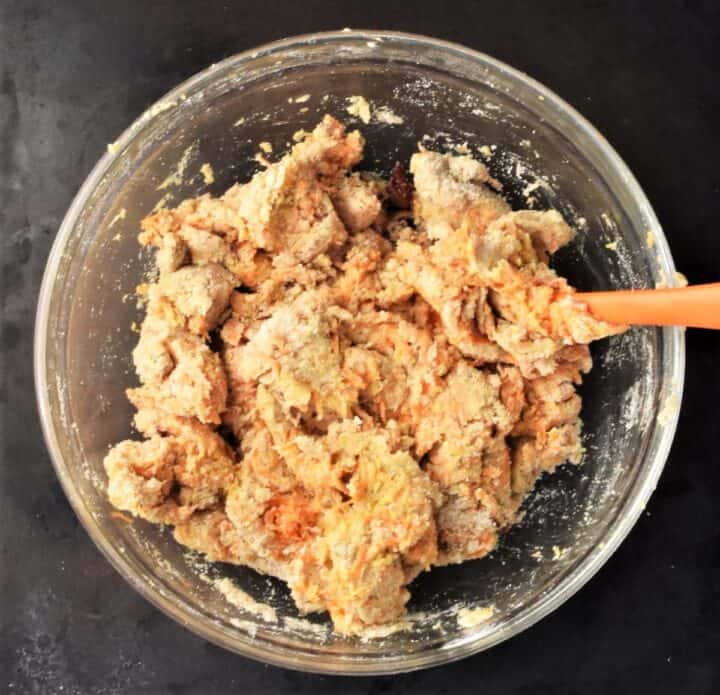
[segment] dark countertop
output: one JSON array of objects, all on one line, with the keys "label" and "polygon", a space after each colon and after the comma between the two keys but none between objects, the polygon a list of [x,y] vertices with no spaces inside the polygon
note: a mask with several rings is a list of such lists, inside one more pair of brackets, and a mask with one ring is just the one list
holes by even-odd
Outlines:
[{"label": "dark countertop", "polygon": [[459,2],[444,10],[441,3],[368,2],[351,4],[323,1],[250,3],[167,0],[151,2],[0,0],[0,253],[2,293],[0,516],[0,690],[12,693],[159,693],[302,692],[393,693],[420,692],[553,694],[627,692],[638,687],[650,693],[720,693],[720,523],[717,404],[720,393],[720,333],[689,331],[687,385],[677,438],[660,485],[641,520],[612,559],[582,591],[540,624],[490,651],[449,666],[393,678],[343,679],[305,675],[260,664],[231,654],[192,635],[148,604],[113,571],[80,527],[57,482],[40,433],[33,392],[31,350],[36,297],[46,257],[67,206],[106,145],[149,104],[181,80],[228,55],[286,35],[347,26],[398,29],[439,36],[480,49],[533,75],[578,108],[616,147],[644,187],[669,238],[678,267],[694,282],[720,280],[720,139],[717,122],[720,106],[720,13],[716,2],[615,2]]}]

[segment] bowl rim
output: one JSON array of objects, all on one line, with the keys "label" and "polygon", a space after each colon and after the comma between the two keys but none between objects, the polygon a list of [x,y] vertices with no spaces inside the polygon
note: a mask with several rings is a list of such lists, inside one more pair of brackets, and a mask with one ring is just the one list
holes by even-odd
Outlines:
[{"label": "bowl rim", "polygon": [[[537,96],[568,116],[582,133],[598,146],[611,166],[620,176],[654,233],[659,265],[669,278],[674,278],[675,267],[665,235],[647,198],[630,170],[611,145],[578,111],[549,89],[525,73],[481,52],[456,43],[417,34],[393,31],[344,29],[288,37],[237,53],[193,75],[165,94],[144,111],[117,139],[95,165],[79,189],[62,221],[50,252],[40,287],[35,324],[33,359],[36,395],[43,434],[56,473],[71,505],[91,539],[119,574],[146,599],[174,620],[201,637],[238,654],[278,666],[321,674],[377,675],[401,673],[452,662],[492,647],[527,629],[563,604],[593,577],[611,556],[636,523],[656,485],[668,457],[679,417],[679,407],[673,410],[660,432],[654,457],[640,472],[621,515],[614,521],[604,542],[580,559],[575,567],[508,628],[463,639],[457,643],[418,653],[407,653],[391,657],[362,655],[362,660],[335,655],[316,656],[287,647],[257,645],[250,639],[241,643],[213,625],[198,621],[180,601],[174,601],[136,576],[121,553],[108,541],[85,507],[82,497],[72,484],[61,452],[48,398],[47,350],[49,311],[53,288],[65,246],[87,201],[117,156],[161,112],[201,84],[235,65],[258,57],[320,43],[347,40],[405,42],[456,54],[504,74],[534,91]],[[684,384],[685,360],[684,330],[678,328],[665,328],[662,335],[668,346],[669,365],[663,364],[665,376],[671,380],[674,394],[681,398]]]}]

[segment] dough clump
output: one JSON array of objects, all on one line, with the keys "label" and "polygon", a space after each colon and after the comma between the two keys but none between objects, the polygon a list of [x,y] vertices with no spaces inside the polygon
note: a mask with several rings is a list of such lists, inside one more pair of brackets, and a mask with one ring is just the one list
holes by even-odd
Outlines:
[{"label": "dough clump", "polygon": [[409,594],[406,586],[421,572],[436,566],[479,558],[494,550],[500,534],[517,521],[520,506],[540,475],[567,461],[581,462],[580,399],[574,388],[592,365],[587,343],[624,329],[593,319],[567,282],[548,267],[549,257],[575,234],[557,211],[512,211],[484,164],[469,157],[420,150],[410,161],[413,183],[398,164],[389,180],[351,169],[363,159],[364,138],[328,115],[289,152],[246,183],[234,185],[220,198],[204,195],[150,215],[142,222],[141,245],[155,247],[159,279],[141,288],[147,313],[133,357],[141,386],[127,391],[143,441],[122,441],[105,458],[110,503],[143,519],[173,526],[176,540],[216,561],[245,565],[286,581],[301,612],[328,611],[338,633],[355,634],[402,617]]}]

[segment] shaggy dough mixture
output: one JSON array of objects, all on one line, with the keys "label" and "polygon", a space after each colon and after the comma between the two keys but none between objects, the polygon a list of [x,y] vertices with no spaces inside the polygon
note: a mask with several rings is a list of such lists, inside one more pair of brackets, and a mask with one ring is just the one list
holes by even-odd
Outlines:
[{"label": "shaggy dough mixture", "polygon": [[574,388],[592,365],[587,343],[623,329],[594,319],[565,280],[547,266],[548,257],[574,236],[558,211],[512,211],[483,164],[471,158],[420,150],[410,161],[413,184],[397,164],[389,180],[350,169],[362,159],[364,138],[328,116],[290,152],[246,183],[233,186],[219,199],[206,194],[145,218],[139,243],[157,248],[158,281],[140,288],[148,308],[133,358],[141,385],[127,392],[137,411],[134,424],[146,439],[118,443],[105,458],[110,502],[116,507],[153,522],[173,525],[176,540],[216,561],[245,565],[287,581],[300,611],[329,611],[337,632],[351,634],[400,618],[409,597],[408,582],[433,566],[480,558],[495,548],[499,535],[517,521],[520,505],[540,475],[566,461],[581,462],[580,399]]}]

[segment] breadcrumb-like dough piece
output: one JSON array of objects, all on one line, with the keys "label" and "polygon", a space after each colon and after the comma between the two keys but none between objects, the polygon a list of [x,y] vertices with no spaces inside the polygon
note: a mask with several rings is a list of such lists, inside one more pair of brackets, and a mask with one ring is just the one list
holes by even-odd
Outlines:
[{"label": "breadcrumb-like dough piece", "polygon": [[145,334],[133,353],[138,372],[145,383],[140,388],[128,390],[128,397],[141,410],[148,397],[163,412],[173,416],[194,417],[204,423],[219,424],[221,413],[225,410],[228,390],[226,376],[219,356],[210,349],[203,339],[186,331],[178,330],[161,336],[154,334],[151,339]]},{"label": "breadcrumb-like dough piece", "polygon": [[491,224],[493,228],[503,230],[506,237],[513,237],[517,238],[524,234],[529,237],[538,260],[546,262],[549,256],[571,241],[575,237],[575,232],[567,223],[559,212],[555,210],[538,211],[526,210],[521,210],[508,213],[498,218]]},{"label": "breadcrumb-like dough piece", "polygon": [[362,153],[363,140],[357,131],[346,135],[343,125],[328,116],[305,140],[296,145],[290,154],[254,177],[249,183],[233,186],[222,198],[243,219],[250,239],[254,245],[271,252],[288,252],[302,262],[308,262],[331,247],[340,245],[346,240],[347,232],[336,212],[327,190],[339,175],[359,160]]},{"label": "breadcrumb-like dough piece", "polygon": [[[304,549],[293,562],[289,582],[298,605],[304,610],[328,610],[339,630],[349,634],[360,633],[365,626],[399,619],[409,595],[404,586],[420,571],[429,568],[436,558],[434,513],[440,499],[436,488],[406,451],[393,451],[388,433],[377,429],[364,430],[360,422],[349,420],[332,424],[326,436],[318,440],[275,421],[270,427],[276,448],[288,465],[321,502],[315,522],[319,531],[309,539]],[[271,411],[270,395],[264,390],[261,397]],[[269,415],[267,419],[277,418],[277,411]]]},{"label": "breadcrumb-like dough piece", "polygon": [[104,464],[108,477],[108,496],[112,505],[149,521],[176,524],[189,519],[194,513],[219,507],[224,499],[225,491],[231,484],[236,474],[236,465],[231,451],[223,439],[209,428],[196,422],[188,421],[179,425],[169,437],[154,436],[144,442],[124,441],[116,445],[105,458]]},{"label": "breadcrumb-like dough piece", "polygon": [[581,407],[581,400],[574,387],[582,382],[582,374],[590,370],[591,364],[590,352],[586,345],[576,345],[564,350],[560,364],[551,374],[525,381],[526,404],[511,433],[513,441],[513,467],[512,486],[514,494],[522,497],[531,490],[538,476],[545,472],[549,472],[565,461],[580,463],[584,451],[580,440],[581,428],[579,416]]},{"label": "breadcrumb-like dough piece", "polygon": [[291,303],[277,308],[269,319],[265,320],[247,343],[226,353],[226,365],[232,379],[242,383],[262,384],[271,390],[287,415],[292,411],[321,420],[327,417],[348,418],[357,399],[357,391],[344,381],[341,364],[341,345],[331,336],[337,319],[331,314],[327,292],[306,291]]},{"label": "breadcrumb-like dough piece", "polygon": [[272,261],[265,252],[248,241],[248,234],[244,220],[224,202],[207,195],[184,201],[174,210],[161,210],[145,218],[142,223],[143,230],[139,236],[140,245],[158,247],[157,261],[161,274],[176,270],[188,259],[193,265],[222,264],[235,275],[239,284],[254,288],[267,278],[272,266]]},{"label": "breadcrumb-like dough piece", "polygon": [[490,293],[490,303],[502,318],[524,329],[530,334],[555,340],[559,349],[562,345],[585,344],[605,336],[619,333],[625,330],[625,326],[617,326],[594,318],[583,304],[574,298],[575,292],[566,281],[545,265],[538,265],[532,268],[513,269],[504,261],[496,274],[498,279]]},{"label": "breadcrumb-like dough piece", "polygon": [[286,251],[302,262],[306,262],[327,250],[344,242],[347,233],[329,197],[316,178],[313,172],[304,170],[295,160],[285,159],[256,176],[250,183],[229,190],[225,195],[225,200],[238,210],[239,214],[246,222],[252,244],[267,251],[274,252]]},{"label": "breadcrumb-like dough piece", "polygon": [[341,179],[331,199],[336,211],[346,228],[352,233],[357,233],[371,226],[381,212],[381,202],[377,193],[377,186],[370,181],[365,180],[355,173]]},{"label": "breadcrumb-like dough piece", "polygon": [[312,532],[315,521],[315,504],[311,495],[301,488],[283,461],[273,450],[271,438],[266,428],[256,426],[246,433],[241,445],[242,459],[236,468],[236,474],[227,489],[225,511],[194,515],[187,522],[176,527],[175,534],[179,541],[208,555],[209,559],[246,565],[264,573],[288,580],[292,557]]},{"label": "breadcrumb-like dough piece", "polygon": [[188,330],[199,335],[206,335],[215,328],[226,310],[236,281],[233,274],[220,265],[212,263],[201,266],[190,265],[162,275],[158,283],[150,288],[149,302],[168,302],[184,320]]},{"label": "breadcrumb-like dough piece", "polygon": [[459,562],[486,554],[496,543],[498,531],[505,527],[516,511],[517,505],[510,500],[511,463],[504,437],[512,430],[514,422],[500,395],[502,381],[499,375],[478,370],[461,360],[447,376],[443,389],[433,401],[430,410],[422,420],[416,439],[421,450],[431,452],[425,469],[446,496],[438,516],[440,563]]},{"label": "breadcrumb-like dough piece", "polygon": [[413,154],[410,163],[410,170],[414,177],[415,193],[413,208],[415,217],[421,224],[432,239],[442,239],[465,224],[469,224],[478,231],[482,231],[491,221],[510,210],[509,204],[490,187],[497,187],[497,183],[489,174],[484,165],[468,156],[456,156],[428,151]]},{"label": "breadcrumb-like dough piece", "polygon": [[481,330],[477,320],[484,309],[488,290],[482,286],[472,287],[468,281],[468,277],[458,273],[456,268],[443,264],[442,258],[436,259],[440,255],[424,249],[412,242],[399,242],[397,252],[400,262],[398,273],[399,279],[416,290],[420,295],[437,312],[448,340],[464,355],[480,363],[506,361],[506,353]]}]

